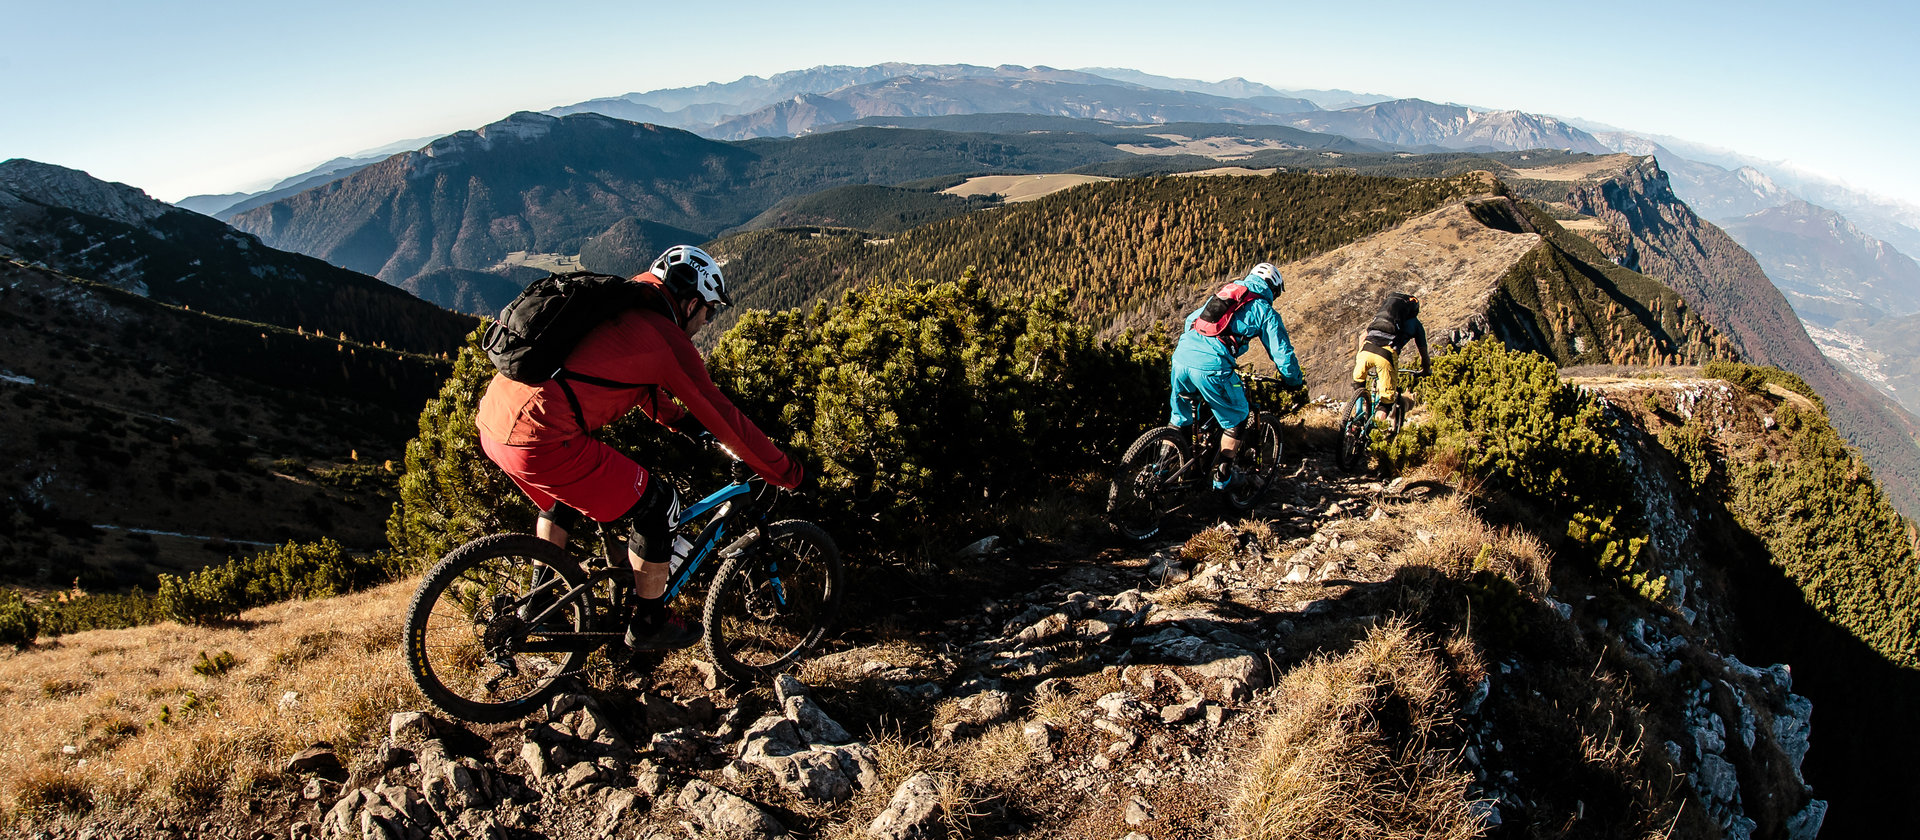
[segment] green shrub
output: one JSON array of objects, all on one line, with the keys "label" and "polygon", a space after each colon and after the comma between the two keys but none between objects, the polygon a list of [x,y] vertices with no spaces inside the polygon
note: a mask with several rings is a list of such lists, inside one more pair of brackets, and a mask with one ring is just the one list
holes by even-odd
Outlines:
[{"label": "green shrub", "polygon": [[1498,482],[1505,489],[1553,506],[1577,509],[1586,498],[1624,496],[1627,478],[1618,461],[1618,446],[1608,437],[1600,406],[1578,390],[1559,382],[1557,366],[1540,354],[1510,350],[1495,341],[1476,341],[1435,360],[1433,372],[1416,390],[1433,418],[1429,423],[1409,427],[1388,446],[1389,462],[1408,463],[1442,450],[1453,455],[1468,474]]},{"label": "green shrub", "polygon": [[1430,409],[1430,423],[1408,427],[1387,444],[1388,462],[1404,465],[1444,454],[1468,474],[1567,517],[1566,544],[1626,588],[1655,601],[1665,597],[1665,579],[1640,567],[1641,552],[1647,541],[1628,474],[1599,403],[1578,390],[1559,381],[1557,367],[1542,355],[1508,349],[1496,341],[1475,341],[1435,361],[1433,375],[1421,383],[1417,393]]},{"label": "green shrub", "polygon": [[204,677],[214,677],[225,673],[236,665],[236,658],[231,652],[223,650],[213,657],[209,657],[205,651],[201,651],[198,659],[192,666],[193,671],[197,674]]},{"label": "green shrub", "polygon": [[158,611],[167,617],[189,624],[207,624],[234,618],[246,609],[286,600],[328,597],[354,590],[382,576],[378,563],[350,558],[339,544],[327,538],[315,543],[287,543],[247,558],[237,558],[184,576],[162,575],[155,598]]},{"label": "green shrub", "polygon": [[836,306],[818,305],[809,313],[748,313],[719,343],[711,357],[716,379],[778,441],[805,452],[816,475],[822,522],[839,534],[913,534],[937,540],[1001,502],[1029,497],[1039,488],[1105,465],[1120,445],[1164,414],[1165,342],[1125,340],[1103,345],[1069,315],[1058,295],[1026,302],[997,298],[967,273],[959,281],[870,287],[846,293]]},{"label": "green shrub", "polygon": [[[1129,339],[1101,344],[1055,298],[1031,301],[997,298],[969,277],[957,281],[877,287],[848,292],[837,304],[819,303],[809,313],[749,311],[719,342],[707,360],[715,381],[773,441],[800,454],[810,473],[812,509],[793,512],[816,519],[845,543],[886,535],[892,540],[939,540],[996,506],[1032,497],[1110,462],[1117,448],[1164,413],[1167,342]],[[480,451],[472,418],[493,370],[475,342],[462,352],[449,381],[421,415],[420,434],[409,446],[389,538],[398,557],[420,565],[484,533],[530,528],[535,511]],[[718,478],[719,458],[679,443],[654,422],[635,414],[598,433],[609,444],[638,456],[650,469],[708,489]]]},{"label": "green shrub", "polygon": [[9,589],[0,588],[0,643],[20,647],[31,644],[40,632],[40,622],[37,608],[17,592]]},{"label": "green shrub", "polygon": [[418,435],[406,445],[403,471],[398,481],[399,499],[387,523],[388,540],[401,566],[411,570],[432,562],[462,544],[486,533],[531,529],[535,511],[503,473],[481,454],[475,423],[478,402],[496,371],[478,345],[486,324],[470,334],[438,396],[429,402],[419,416]]},{"label": "green shrub", "polygon": [[1821,415],[1784,402],[1774,410],[1788,450],[1780,457],[1741,458],[1724,466],[1728,474],[1728,505],[1741,525],[1763,541],[1772,562],[1781,568],[1820,612],[1894,661],[1908,667],[1920,666],[1920,566],[1905,522],[1893,507],[1872,474]]},{"label": "green shrub", "polygon": [[1766,392],[1766,386],[1772,384],[1807,398],[1819,406],[1822,412],[1826,411],[1825,403],[1816,391],[1799,376],[1787,371],[1771,367],[1749,365],[1737,362],[1721,360],[1710,362],[1702,367],[1702,375],[1727,381],[1747,391],[1758,394]]},{"label": "green shrub", "polygon": [[93,629],[116,629],[146,625],[165,619],[154,596],[136,588],[127,593],[87,593],[68,598],[45,601],[38,605],[41,632],[51,637]]}]

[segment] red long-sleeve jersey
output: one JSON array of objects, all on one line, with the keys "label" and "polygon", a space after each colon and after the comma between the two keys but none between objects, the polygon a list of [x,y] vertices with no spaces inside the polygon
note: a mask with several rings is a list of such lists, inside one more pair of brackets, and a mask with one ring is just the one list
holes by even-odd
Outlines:
[{"label": "red long-sleeve jersey", "polygon": [[795,488],[802,478],[802,467],[791,459],[719,391],[708,374],[702,357],[683,331],[668,316],[645,308],[624,311],[587,334],[562,365],[567,372],[645,387],[615,388],[578,380],[567,380],[580,407],[578,419],[559,380],[527,385],[496,374],[482,399],[476,420],[480,431],[493,440],[511,446],[536,446],[562,441],[602,427],[636,408],[664,425],[690,414],[762,477],[780,487]]}]

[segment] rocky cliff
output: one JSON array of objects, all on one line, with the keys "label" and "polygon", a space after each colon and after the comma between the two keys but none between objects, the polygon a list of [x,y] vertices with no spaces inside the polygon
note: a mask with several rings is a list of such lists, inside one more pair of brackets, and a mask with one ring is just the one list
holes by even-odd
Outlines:
[{"label": "rocky cliff", "polygon": [[1861,450],[1901,510],[1911,516],[1920,511],[1920,448],[1914,444],[1920,423],[1885,396],[1828,360],[1814,343],[1785,298],[1752,257],[1720,229],[1700,218],[1671,192],[1668,178],[1649,156],[1611,176],[1574,182],[1567,187],[1567,205],[1598,220],[1601,227],[1584,234],[1614,262],[1671,286],[1748,361],[1783,368],[1804,377],[1828,402],[1835,427]]}]

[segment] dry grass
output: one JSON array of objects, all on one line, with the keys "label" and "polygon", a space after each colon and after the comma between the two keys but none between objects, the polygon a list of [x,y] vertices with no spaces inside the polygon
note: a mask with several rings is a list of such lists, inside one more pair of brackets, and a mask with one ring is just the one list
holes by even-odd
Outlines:
[{"label": "dry grass", "polygon": [[949,836],[975,836],[971,822],[989,812],[982,806],[1008,793],[1008,785],[1016,783],[1023,769],[1032,761],[1034,750],[1023,734],[1023,721],[998,724],[976,738],[965,739],[940,747],[907,740],[900,732],[890,733],[872,741],[880,781],[844,804],[820,836],[832,840],[857,840],[868,837],[867,828],[888,805],[895,791],[910,777],[923,772],[933,775],[940,794],[939,813]]},{"label": "dry grass", "polygon": [[1476,836],[1482,827],[1470,810],[1466,792],[1472,776],[1460,769],[1456,754],[1438,744],[1452,725],[1453,698],[1446,688],[1447,672],[1429,643],[1399,620],[1376,629],[1345,656],[1313,660],[1286,676],[1231,810],[1232,836],[1261,840],[1272,838],[1464,838]]},{"label": "dry grass", "polygon": [[[406,675],[399,646],[401,613],[415,583],[401,582],[358,594],[320,601],[284,603],[248,612],[240,626],[223,628],[189,627],[171,623],[132,629],[83,632],[34,649],[0,656],[0,684],[38,686],[38,691],[0,695],[0,763],[0,819],[9,824],[38,815],[102,808],[173,812],[201,811],[278,779],[281,765],[294,753],[323,740],[340,746],[346,761],[397,710],[423,703]],[[229,651],[234,661],[224,670],[195,667],[205,655],[220,662]]]},{"label": "dry grass", "polygon": [[1234,558],[1239,550],[1239,534],[1235,527],[1224,524],[1202,529],[1191,536],[1182,546],[1179,553],[1181,559],[1194,566],[1205,563],[1225,562]]},{"label": "dry grass", "polygon": [[1495,571],[1513,580],[1523,588],[1536,594],[1545,593],[1552,555],[1542,540],[1531,532],[1489,526],[1473,509],[1466,493],[1455,493],[1421,504],[1408,506],[1400,518],[1400,526],[1416,537],[1407,542],[1398,559],[1403,563],[1432,567],[1458,579],[1479,571]]}]

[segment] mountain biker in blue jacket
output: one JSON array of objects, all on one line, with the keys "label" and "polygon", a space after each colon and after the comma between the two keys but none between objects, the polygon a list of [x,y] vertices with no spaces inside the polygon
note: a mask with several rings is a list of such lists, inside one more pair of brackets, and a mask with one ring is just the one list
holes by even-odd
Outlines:
[{"label": "mountain biker in blue jacket", "polygon": [[1204,399],[1223,429],[1220,458],[1213,469],[1213,488],[1226,489],[1236,476],[1235,466],[1242,436],[1250,432],[1250,410],[1242,381],[1235,369],[1237,358],[1246,352],[1255,338],[1261,339],[1287,388],[1302,388],[1304,380],[1281,317],[1271,304],[1284,290],[1284,281],[1276,266],[1263,262],[1253,267],[1245,278],[1229,283],[1186,319],[1186,328],[1171,359],[1171,424],[1186,430],[1195,420],[1188,399]]}]

